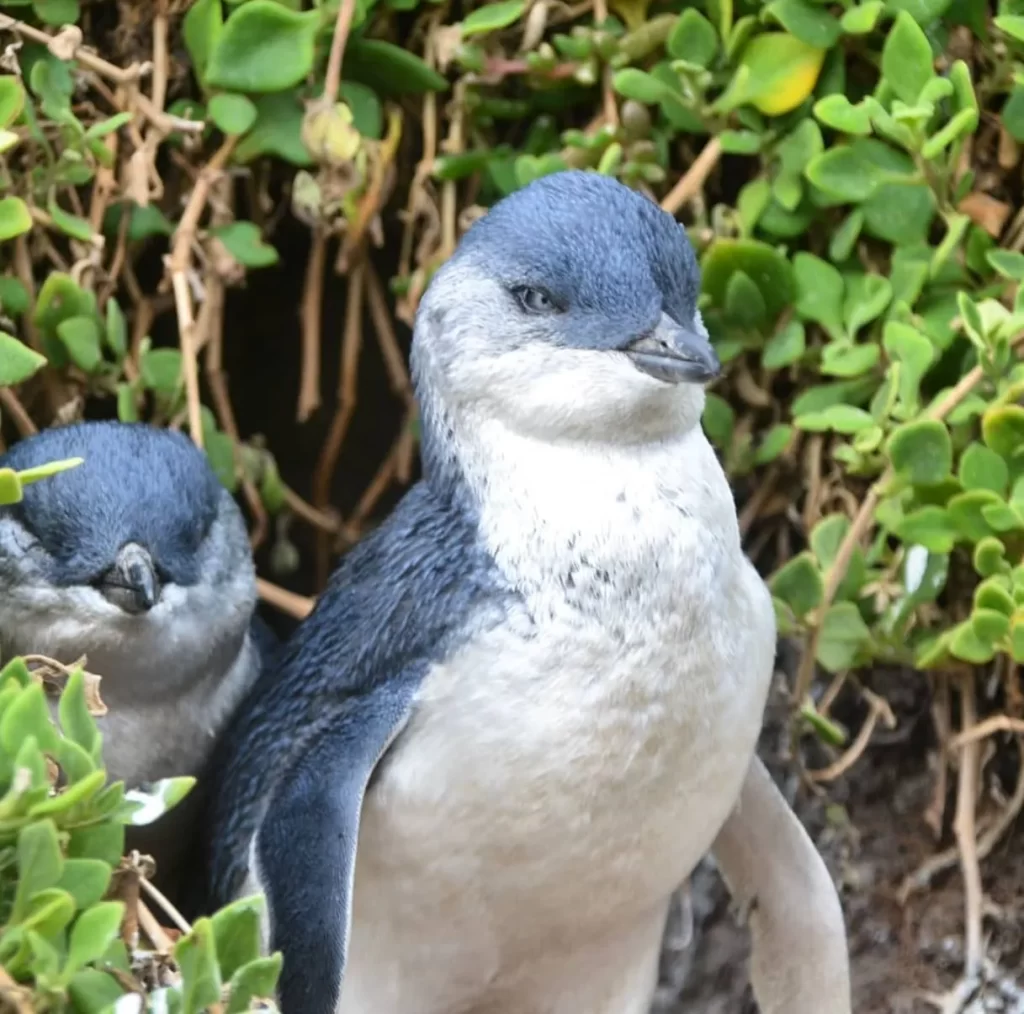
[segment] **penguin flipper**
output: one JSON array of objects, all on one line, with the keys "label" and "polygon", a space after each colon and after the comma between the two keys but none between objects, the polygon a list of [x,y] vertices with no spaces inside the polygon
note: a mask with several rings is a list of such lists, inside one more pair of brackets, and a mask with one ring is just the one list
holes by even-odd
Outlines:
[{"label": "penguin flipper", "polygon": [[256,878],[267,899],[273,949],[287,949],[278,989],[281,1014],[334,1014],[344,974],[351,924],[356,852],[363,799],[375,767],[408,721],[412,699],[423,673],[414,676],[388,679],[365,693],[352,697],[343,714],[314,739],[274,793],[257,833],[254,851]]}]

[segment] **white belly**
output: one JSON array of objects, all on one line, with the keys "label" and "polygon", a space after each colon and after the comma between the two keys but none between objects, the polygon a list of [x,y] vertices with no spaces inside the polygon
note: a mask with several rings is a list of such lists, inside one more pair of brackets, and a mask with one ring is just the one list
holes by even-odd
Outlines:
[{"label": "white belly", "polygon": [[[644,1011],[655,982],[659,940],[669,896],[707,851],[736,798],[757,739],[774,653],[774,632],[764,613],[771,608],[764,587],[744,562],[741,576],[716,575],[724,597],[707,596],[703,616],[668,598],[641,607],[619,602],[618,622],[603,624],[570,611],[539,620],[530,640],[504,628],[478,641],[427,676],[413,720],[366,799],[359,842],[349,960],[340,1014],[538,1014],[542,1011],[623,1014]],[[739,624],[721,625],[714,613],[727,607]]]}]

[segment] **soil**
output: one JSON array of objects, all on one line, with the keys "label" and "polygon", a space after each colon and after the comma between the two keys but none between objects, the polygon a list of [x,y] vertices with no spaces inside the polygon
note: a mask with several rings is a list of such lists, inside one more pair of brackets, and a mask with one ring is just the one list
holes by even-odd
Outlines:
[{"label": "soil", "polygon": [[[941,1009],[942,997],[956,986],[963,972],[964,899],[959,865],[952,866],[901,905],[897,894],[904,877],[954,841],[948,828],[953,806],[952,791],[946,807],[946,832],[938,842],[924,818],[934,794],[933,750],[923,748],[914,726],[928,724],[928,684],[922,674],[902,673],[896,695],[900,724],[892,735],[879,735],[858,762],[820,798],[801,787],[795,764],[786,757],[789,740],[788,715],[781,675],[771,697],[759,753],[816,842],[840,888],[849,938],[854,1013],[859,1014],[920,1014]],[[725,888],[709,859],[696,871],[690,886],[693,921],[691,940],[687,943],[681,903],[674,904],[667,926],[659,991],[651,1014],[758,1014],[747,980],[748,933],[733,917]],[[1024,817],[1011,826],[981,868],[988,911],[984,922],[986,955],[994,970],[966,1001],[945,1009],[973,1014],[1002,1011],[1024,1014]]]}]

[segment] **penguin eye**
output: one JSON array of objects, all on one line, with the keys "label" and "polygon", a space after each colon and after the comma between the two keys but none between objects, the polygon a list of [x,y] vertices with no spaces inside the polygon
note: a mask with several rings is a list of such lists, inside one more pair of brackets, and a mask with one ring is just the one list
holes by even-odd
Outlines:
[{"label": "penguin eye", "polygon": [[535,314],[548,314],[558,312],[559,308],[549,294],[542,289],[525,286],[520,286],[513,289],[512,292],[523,311]]}]

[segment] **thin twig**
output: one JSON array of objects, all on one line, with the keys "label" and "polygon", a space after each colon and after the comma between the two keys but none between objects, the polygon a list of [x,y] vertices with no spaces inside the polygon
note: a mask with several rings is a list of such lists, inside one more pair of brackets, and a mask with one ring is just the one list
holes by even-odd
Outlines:
[{"label": "thin twig", "polygon": [[200,219],[209,197],[210,189],[230,157],[238,140],[237,134],[227,137],[210,161],[200,173],[174,235],[171,253],[166,262],[172,281],[177,315],[191,437],[198,447],[203,448],[197,359],[196,355],[194,310],[187,275],[190,266],[192,245],[195,239]]},{"label": "thin twig", "polygon": [[867,748],[878,721],[882,719],[889,728],[895,727],[896,720],[886,700],[862,687],[862,692],[869,704],[870,712],[850,747],[832,764],[822,769],[808,771],[807,774],[811,781],[821,783],[834,781],[852,767]]},{"label": "thin twig", "polygon": [[[348,275],[345,319],[342,343],[337,404],[329,432],[316,465],[313,484],[313,505],[321,510],[329,505],[332,483],[341,449],[357,404],[358,396],[358,366],[362,343],[362,310],[365,270],[365,258],[357,262]],[[318,533],[317,572],[318,588],[326,583],[329,565],[330,542],[322,532]]]},{"label": "thin twig", "polygon": [[299,595],[282,588],[262,578],[257,578],[257,590],[260,598],[281,611],[299,620],[305,619],[311,612],[315,604],[315,599]]},{"label": "thin twig", "polygon": [[300,386],[296,416],[298,423],[305,423],[321,405],[320,380],[321,329],[322,311],[322,291],[327,239],[326,232],[321,228],[315,228],[312,235],[312,245],[307,263],[301,308],[302,356]]},{"label": "thin twig", "polygon": [[329,507],[321,509],[314,506],[303,499],[291,488],[285,486],[284,490],[285,504],[294,514],[314,527],[335,536],[340,533],[342,526],[340,516]]},{"label": "thin twig", "polygon": [[191,932],[192,928],[190,924],[162,892],[144,876],[140,878],[141,889],[152,898],[168,916],[181,932],[187,934]]},{"label": "thin twig", "polygon": [[30,416],[11,388],[0,387],[0,406],[10,415],[22,437],[27,437],[36,434],[38,430]]},{"label": "thin twig", "polygon": [[341,0],[335,24],[325,77],[323,92],[323,100],[332,104],[336,102],[340,85],[343,57],[356,6],[355,0]]},{"label": "thin twig", "polygon": [[[82,66],[119,84],[136,81],[148,67],[135,63],[125,69],[119,68],[80,46],[75,49],[74,57]],[[0,14],[0,30],[11,30],[33,41],[49,47],[55,38],[43,31],[5,14]]]},{"label": "thin twig", "polygon": [[[980,972],[983,958],[982,939],[982,888],[975,828],[976,797],[980,762],[980,744],[973,740],[963,747],[960,758],[956,814],[954,826],[964,881],[966,935],[965,977],[972,977]],[[961,680],[961,728],[963,733],[969,732],[976,722],[976,708],[974,674],[970,671]]]},{"label": "thin twig", "polygon": [[661,201],[661,207],[674,217],[681,208],[701,192],[708,177],[720,160],[722,152],[720,140],[716,136],[708,142],[685,174]]},{"label": "thin twig", "polygon": [[[137,907],[139,925],[159,953],[169,954],[173,951],[174,943],[155,916],[143,902],[139,901]],[[141,877],[140,882],[145,882]]]},{"label": "thin twig", "polygon": [[[979,862],[985,860],[1005,833],[1013,824],[1024,807],[1024,738],[1018,736],[1019,771],[1016,785],[1011,799],[992,823],[978,838],[977,855]],[[956,865],[959,858],[959,849],[954,845],[930,857],[904,879],[897,893],[898,900],[905,905],[911,894],[928,887],[934,877]]]}]

